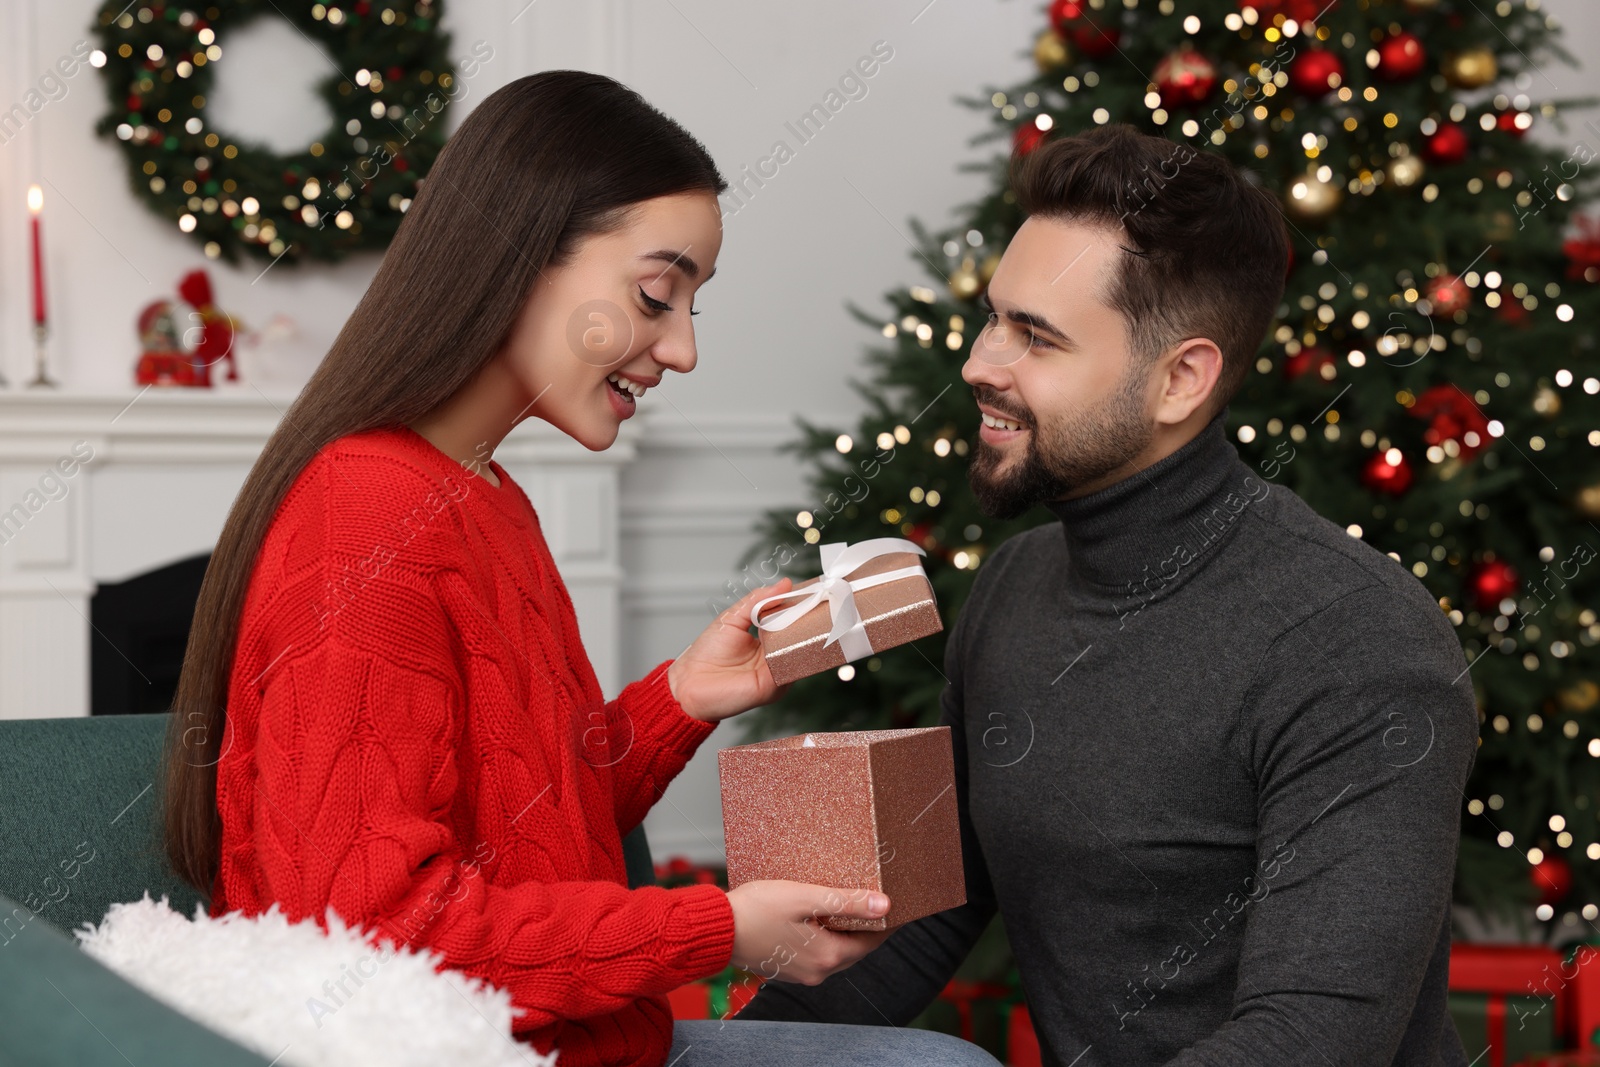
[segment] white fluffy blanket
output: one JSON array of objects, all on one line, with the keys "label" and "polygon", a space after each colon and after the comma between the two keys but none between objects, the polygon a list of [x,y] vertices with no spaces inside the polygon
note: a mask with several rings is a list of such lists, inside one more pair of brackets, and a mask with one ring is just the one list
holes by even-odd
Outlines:
[{"label": "white fluffy blanket", "polygon": [[353,1063],[401,1067],[471,1064],[475,1067],[555,1067],[556,1053],[545,1056],[510,1036],[515,1011],[508,991],[452,969],[434,970],[441,958],[430,950],[416,953],[387,939],[370,941],[329,908],[327,934],[309,919],[291,925],[276,905],[255,918],[235,912],[213,919],[197,904],[193,921],[172,910],[165,895],[156,903],[147,894],[138,902],[113,904],[102,922],[73,932],[85,952],[175,1009],[284,1067],[348,1067]]}]

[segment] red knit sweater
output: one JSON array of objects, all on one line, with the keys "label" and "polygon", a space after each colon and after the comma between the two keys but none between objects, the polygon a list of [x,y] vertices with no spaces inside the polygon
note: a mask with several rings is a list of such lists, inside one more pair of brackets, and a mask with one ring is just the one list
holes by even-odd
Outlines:
[{"label": "red knit sweater", "polygon": [[495,461],[499,487],[469,472],[407,426],[347,434],[307,462],[270,524],[250,579],[231,678],[216,793],[222,826],[221,864],[209,912],[258,914],[277,901],[292,922],[310,916],[325,928],[330,905],[346,922],[442,955],[443,964],[507,988],[521,1014],[512,1028],[541,1052],[558,1049],[561,1067],[601,1064],[661,1065],[671,1044],[672,1020],[665,992],[727,966],[735,930],[727,895],[715,886],[627,889],[621,842],[715,726],[688,717],[670,693],[664,662],[607,704],[580,641],[574,611],[528,498]]}]

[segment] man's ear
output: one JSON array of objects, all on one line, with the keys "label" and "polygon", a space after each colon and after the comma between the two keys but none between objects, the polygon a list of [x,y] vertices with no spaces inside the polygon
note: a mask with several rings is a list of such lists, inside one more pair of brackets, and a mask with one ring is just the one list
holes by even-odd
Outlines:
[{"label": "man's ear", "polygon": [[1181,342],[1158,363],[1166,382],[1156,415],[1157,421],[1175,425],[1184,421],[1196,410],[1210,409],[1223,367],[1223,356],[1216,344],[1208,338],[1190,338]]}]

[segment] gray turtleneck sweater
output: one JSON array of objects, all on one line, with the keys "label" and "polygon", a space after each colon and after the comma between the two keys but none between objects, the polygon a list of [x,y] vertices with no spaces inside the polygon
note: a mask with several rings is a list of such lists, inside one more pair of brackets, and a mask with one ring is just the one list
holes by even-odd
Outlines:
[{"label": "gray turtleneck sweater", "polygon": [[952,727],[968,904],[903,926],[866,960],[814,987],[771,982],[738,1017],[905,1025],[936,996],[999,908],[1047,1063],[1067,1067],[1249,1067],[1467,1064],[1446,1009],[1450,900],[1464,787],[1476,752],[1477,714],[1464,651],[1439,605],[1405,566],[1313,512],[1298,496],[1247,467],[1225,434],[1226,409],[1177,451],[1109,488],[1050,506],[1060,520],[1010,539],[990,555],[949,638],[942,721]]}]

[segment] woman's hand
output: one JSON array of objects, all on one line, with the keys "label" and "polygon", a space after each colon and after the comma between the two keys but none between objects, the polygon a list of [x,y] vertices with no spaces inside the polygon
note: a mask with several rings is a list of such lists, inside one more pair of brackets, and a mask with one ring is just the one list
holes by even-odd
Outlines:
[{"label": "woman's hand", "polygon": [[743,884],[728,893],[736,927],[731,964],[770,979],[816,985],[833,973],[851,966],[886,940],[889,931],[834,931],[821,926],[821,920],[831,916],[870,919],[886,915],[890,903],[884,894],[860,889],[839,889],[786,880],[760,880]]},{"label": "woman's hand", "polygon": [[715,722],[772,701],[783,692],[774,684],[758,639],[749,634],[751,607],[762,598],[789,590],[791,583],[786,576],[774,584],[751,592],[720,614],[667,669],[669,689],[687,715],[703,721]]}]

